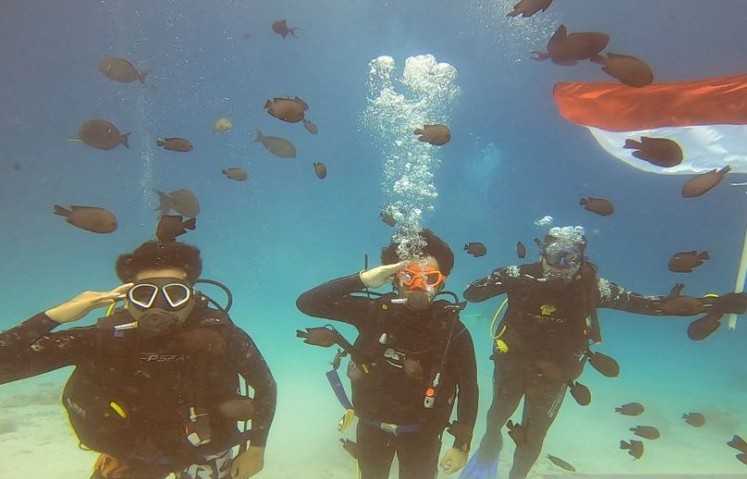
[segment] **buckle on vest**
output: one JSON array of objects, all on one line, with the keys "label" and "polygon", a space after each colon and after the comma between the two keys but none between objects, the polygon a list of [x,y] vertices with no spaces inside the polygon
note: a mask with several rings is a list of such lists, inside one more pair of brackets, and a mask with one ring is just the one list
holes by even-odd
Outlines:
[{"label": "buckle on vest", "polygon": [[399,427],[399,426],[395,424],[381,422],[379,426],[382,431],[387,432],[394,435],[398,435]]}]

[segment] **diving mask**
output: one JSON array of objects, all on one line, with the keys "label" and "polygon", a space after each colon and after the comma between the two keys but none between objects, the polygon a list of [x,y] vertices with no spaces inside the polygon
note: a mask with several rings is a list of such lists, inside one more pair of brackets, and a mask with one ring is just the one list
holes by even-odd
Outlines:
[{"label": "diving mask", "polygon": [[554,269],[565,270],[571,270],[579,268],[583,260],[583,255],[579,247],[573,243],[558,241],[545,246],[543,253],[543,257],[547,265]]},{"label": "diving mask", "polygon": [[422,265],[414,261],[396,275],[399,282],[400,295],[406,307],[412,310],[419,311],[425,310],[429,308],[433,298],[439,289],[444,285],[446,277],[438,270],[429,265]]},{"label": "diving mask", "polygon": [[146,282],[136,283],[128,292],[128,298],[131,303],[138,308],[144,310],[154,308],[158,308],[177,311],[188,304],[193,295],[193,291],[190,286],[178,280],[167,278],[161,279],[151,279]]},{"label": "diving mask", "polygon": [[409,289],[417,289],[426,290],[430,288],[436,288],[443,284],[445,279],[444,275],[439,271],[435,269],[425,269],[421,268],[416,264],[412,264],[405,269],[399,272],[397,276],[403,287]]},{"label": "diving mask", "polygon": [[151,278],[146,281],[136,283],[128,292],[128,308],[130,313],[137,322],[139,333],[146,337],[155,337],[170,334],[185,323],[192,311],[194,304],[194,293],[190,285],[185,283],[181,280],[172,278]]}]

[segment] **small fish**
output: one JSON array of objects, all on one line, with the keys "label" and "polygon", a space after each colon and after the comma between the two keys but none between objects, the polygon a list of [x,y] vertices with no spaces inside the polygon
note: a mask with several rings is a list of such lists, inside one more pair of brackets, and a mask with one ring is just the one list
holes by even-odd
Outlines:
[{"label": "small fish", "polygon": [[585,208],[586,210],[602,216],[608,216],[614,213],[614,207],[612,203],[608,200],[603,198],[588,197],[580,199],[579,204]]},{"label": "small fish", "polygon": [[229,179],[241,182],[245,182],[248,178],[248,174],[245,169],[238,167],[233,167],[231,168],[223,169],[222,173]]},{"label": "small fish", "polygon": [[321,347],[329,347],[336,344],[338,338],[334,330],[330,328],[321,326],[323,327],[315,327],[307,328],[304,330],[296,330],[296,337],[303,339],[304,343]]},{"label": "small fish", "polygon": [[129,149],[128,140],[130,133],[120,133],[116,126],[107,120],[97,119],[85,121],[80,127],[77,140],[95,148],[106,150],[112,149],[121,144]]},{"label": "small fish", "polygon": [[663,300],[660,307],[663,314],[673,316],[689,316],[698,314],[704,312],[704,304],[698,299],[687,296],[677,296],[679,297],[669,298]]},{"label": "small fish", "polygon": [[547,44],[547,52],[532,52],[532,58],[537,61],[542,61],[550,59],[556,64],[566,66],[570,66],[574,65],[579,61],[586,60],[599,61],[600,53],[607,45],[609,41],[609,35],[599,32],[579,32],[568,34],[567,29],[565,25],[561,25],[552,36]]},{"label": "small fish", "polygon": [[604,65],[602,69],[604,72],[628,86],[640,88],[648,85],[652,83],[654,79],[654,75],[650,66],[643,61],[633,56],[611,53],[607,53],[606,57],[598,55],[591,60]]},{"label": "small fish", "polygon": [[257,130],[255,141],[262,144],[271,154],[283,158],[296,158],[296,147],[290,142],[284,138],[269,136],[264,136],[260,130]]},{"label": "small fish", "polygon": [[643,455],[644,451],[644,446],[642,442],[637,440],[631,440],[628,442],[620,441],[620,449],[624,450],[628,450],[628,454],[636,459],[640,459]]},{"label": "small fish", "polygon": [[606,377],[615,377],[619,376],[620,370],[619,364],[616,360],[609,356],[599,352],[593,352],[589,351],[587,354],[588,360],[592,367]]},{"label": "small fish", "polygon": [[469,242],[464,245],[464,249],[466,252],[474,257],[479,257],[484,256],[487,252],[487,248],[483,243],[479,242]]},{"label": "small fish", "polygon": [[213,133],[226,133],[232,129],[233,125],[230,119],[225,117],[221,117],[216,120],[213,127]]},{"label": "small fish", "polygon": [[303,124],[306,130],[310,133],[314,135],[318,134],[318,128],[316,124],[308,120],[303,119]]},{"label": "small fish", "polygon": [[727,444],[727,445],[744,453],[747,453],[747,443],[742,437],[738,435],[734,435],[732,439]]},{"label": "small fish", "polygon": [[387,225],[391,227],[395,226],[396,222],[396,221],[391,211],[385,209],[385,210],[380,211],[379,215],[381,220]]},{"label": "small fish", "polygon": [[272,116],[283,121],[294,123],[299,122],[304,120],[305,113],[309,107],[303,100],[298,97],[278,97],[271,100],[267,100],[263,108]]},{"label": "small fish", "polygon": [[664,138],[653,138],[644,136],[638,141],[631,139],[626,140],[624,148],[629,149],[634,149],[632,155],[637,158],[648,162],[654,165],[666,168],[674,167],[682,162],[683,158],[683,153],[679,144],[672,140]]},{"label": "small fish", "polygon": [[727,166],[719,170],[715,169],[705,173],[696,176],[687,181],[683,186],[681,193],[683,197],[688,198],[698,197],[703,195],[718,185],[726,174],[731,170],[731,167]]},{"label": "small fish", "polygon": [[292,36],[297,38],[296,31],[299,27],[288,27],[287,20],[283,19],[279,20],[273,22],[272,27],[272,31],[280,35],[285,39],[289,34]]},{"label": "small fish", "polygon": [[327,174],[327,169],[326,165],[320,162],[314,162],[313,165],[316,176],[320,179],[322,179],[326,178]]},{"label": "small fish", "polygon": [[691,412],[689,413],[683,414],[682,418],[684,419],[686,423],[694,427],[701,427],[705,424],[706,420],[703,414],[695,412]]},{"label": "small fish", "polygon": [[247,40],[252,38],[254,36],[250,33],[245,33],[242,35],[242,39]]},{"label": "small fish", "polygon": [[93,233],[106,234],[114,232],[117,228],[117,219],[113,213],[103,208],[77,205],[73,205],[68,209],[58,205],[54,205],[54,214],[65,217],[67,222],[76,227]]},{"label": "small fish", "polygon": [[540,11],[545,12],[549,7],[553,0],[520,0],[517,4],[513,6],[513,10],[507,14],[507,17],[514,17],[520,15],[525,18],[530,17]]},{"label": "small fish", "polygon": [[98,70],[108,78],[114,81],[125,83],[130,83],[137,80],[144,84],[148,72],[138,71],[127,59],[107,56],[98,64]]},{"label": "small fish", "polygon": [[169,138],[157,138],[157,145],[167,150],[179,152],[188,152],[193,149],[193,145],[189,140],[182,138],[174,137]]},{"label": "small fish", "polygon": [[615,408],[615,412],[628,416],[639,416],[645,411],[645,407],[642,404],[635,402],[631,403],[627,403],[622,406]]},{"label": "small fish", "polygon": [[182,216],[176,215],[164,215],[159,220],[156,231],[156,237],[161,242],[173,242],[179,236],[185,234],[189,230],[194,230],[196,227],[196,218],[191,218],[185,221]]},{"label": "small fish", "polygon": [[156,209],[163,215],[167,214],[172,210],[183,216],[190,217],[194,217],[198,216],[200,209],[199,202],[193,192],[187,189],[181,189],[168,193],[164,193],[157,190],[153,190],[159,195],[159,207]]},{"label": "small fish", "polygon": [[526,257],[526,255],[527,251],[525,246],[520,240],[516,245],[516,250],[518,258],[522,259]]},{"label": "small fish", "polygon": [[569,389],[572,396],[577,403],[582,406],[586,406],[590,404],[592,399],[591,392],[589,388],[581,383],[577,382],[569,383]]},{"label": "small fish", "polygon": [[422,142],[426,142],[432,145],[439,146],[443,145],[449,142],[451,138],[450,131],[448,126],[439,124],[433,124],[429,125],[425,125],[421,128],[414,129],[414,135],[419,135],[418,140]]},{"label": "small fish", "polygon": [[747,453],[741,453],[743,454],[738,454],[736,457],[739,461],[746,465],[747,465]]},{"label": "small fish", "polygon": [[574,466],[573,466],[569,463],[557,457],[552,455],[548,455],[547,458],[555,465],[567,471],[572,472],[576,472],[576,470]]},{"label": "small fish", "polygon": [[710,254],[706,251],[699,252],[694,250],[692,251],[684,251],[675,253],[670,259],[668,263],[668,267],[670,271],[680,273],[688,273],[693,272],[693,270],[702,265],[705,261],[710,259]]},{"label": "small fish", "polygon": [[691,322],[688,328],[687,333],[689,338],[694,341],[702,341],[708,337],[720,327],[721,323],[720,321],[723,315],[719,313],[710,312],[702,317]]},{"label": "small fish", "polygon": [[17,162],[13,162],[12,167],[13,171],[17,171],[15,172],[21,171],[22,168],[20,163],[16,161]]},{"label": "small fish", "polygon": [[634,434],[640,437],[651,440],[655,440],[659,438],[660,434],[659,430],[655,427],[651,426],[640,426],[640,425],[630,429]]}]

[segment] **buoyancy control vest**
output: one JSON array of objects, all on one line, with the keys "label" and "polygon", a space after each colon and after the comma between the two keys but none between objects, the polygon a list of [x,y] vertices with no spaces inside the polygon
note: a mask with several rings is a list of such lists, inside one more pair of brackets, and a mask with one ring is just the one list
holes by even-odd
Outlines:
[{"label": "buoyancy control vest", "polygon": [[401,305],[391,303],[392,293],[382,296],[371,303],[368,317],[364,320],[354,347],[366,364],[367,372],[360,371],[360,366],[351,361],[348,371],[352,386],[352,397],[356,412],[359,416],[397,424],[412,423],[431,423],[436,415],[440,422],[447,421],[455,398],[455,381],[447,372],[448,366],[446,360],[450,342],[461,332],[458,320],[458,312],[449,301],[435,300],[430,309],[421,313],[416,313]]},{"label": "buoyancy control vest", "polygon": [[506,347],[505,352],[552,360],[560,360],[577,355],[587,350],[589,342],[599,342],[601,338],[596,317],[596,310],[599,300],[596,269],[590,263],[584,262],[580,270],[570,282],[532,280],[522,279],[527,277],[542,278],[542,271],[540,263],[524,265],[519,268],[520,281],[507,281],[506,287],[509,305],[503,320],[498,327],[496,337],[502,340]]},{"label": "buoyancy control vest", "polygon": [[235,444],[238,433],[236,423],[225,419],[213,410],[220,402],[237,395],[239,390],[238,374],[228,364],[226,356],[226,338],[233,326],[225,313],[208,307],[206,298],[198,295],[196,307],[181,332],[160,339],[145,341],[132,326],[132,317],[123,309],[99,320],[96,326],[96,349],[89,361],[77,366],[65,386],[62,401],[82,447],[106,453],[119,458],[146,463],[180,466],[196,462],[206,454],[223,450]]}]

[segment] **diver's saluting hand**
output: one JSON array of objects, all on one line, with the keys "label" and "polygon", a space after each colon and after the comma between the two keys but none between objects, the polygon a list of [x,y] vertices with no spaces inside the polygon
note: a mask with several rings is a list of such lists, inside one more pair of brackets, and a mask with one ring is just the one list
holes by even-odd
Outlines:
[{"label": "diver's saluting hand", "polygon": [[363,271],[359,273],[359,276],[364,285],[368,288],[377,288],[391,281],[394,275],[403,269],[404,269],[408,262],[406,260],[395,264],[382,265],[369,270]]},{"label": "diver's saluting hand", "polygon": [[95,309],[102,307],[111,305],[115,301],[124,297],[129,289],[133,286],[133,283],[126,283],[110,291],[105,292],[87,291],[81,293],[70,300],[62,304],[45,311],[46,316],[59,323],[66,323],[76,321],[82,318]]}]

